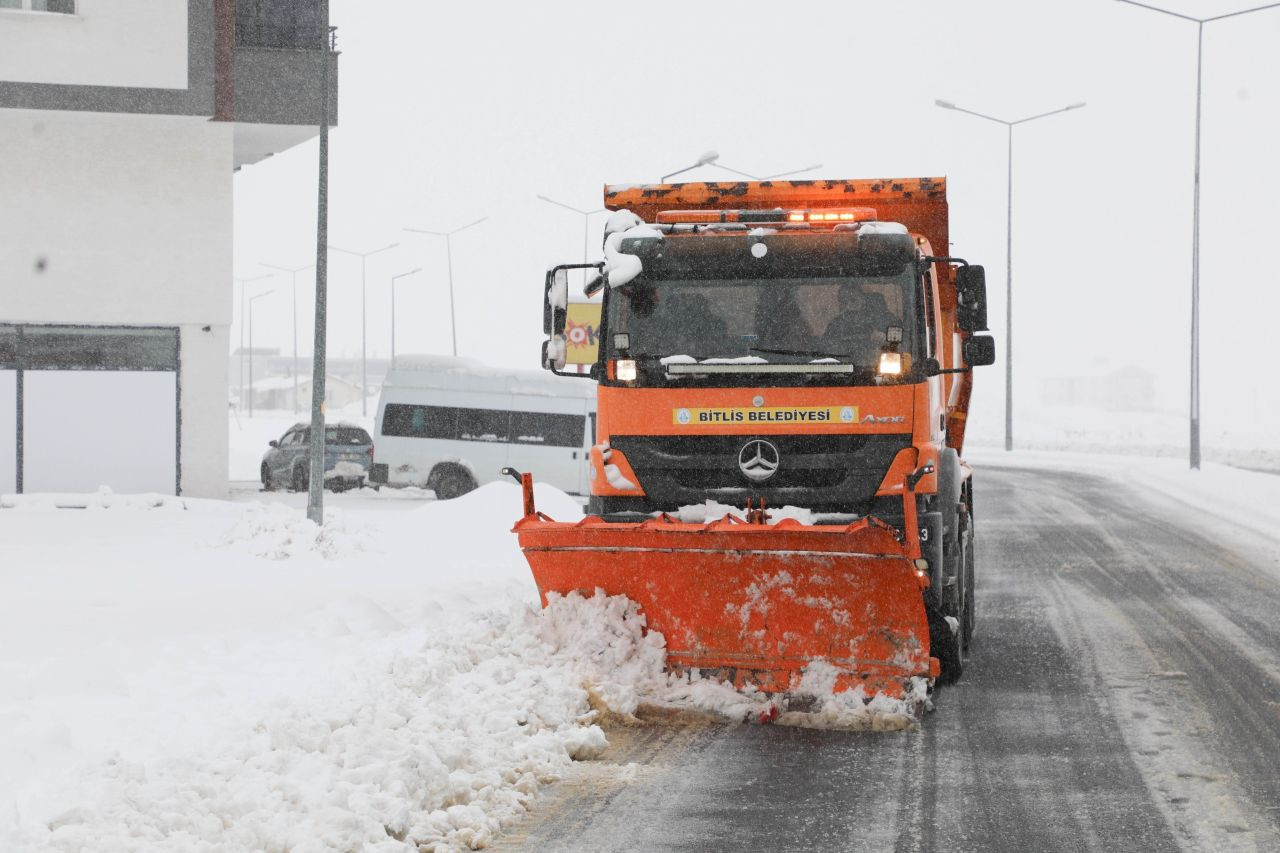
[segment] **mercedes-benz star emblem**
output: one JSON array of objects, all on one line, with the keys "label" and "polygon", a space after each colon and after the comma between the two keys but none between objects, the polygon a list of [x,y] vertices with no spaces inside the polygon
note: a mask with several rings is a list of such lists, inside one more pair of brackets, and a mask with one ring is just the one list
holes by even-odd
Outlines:
[{"label": "mercedes-benz star emblem", "polygon": [[761,439],[754,439],[746,443],[740,451],[738,461],[740,469],[745,476],[754,482],[764,482],[773,476],[779,466],[780,456],[778,449],[771,442]]}]

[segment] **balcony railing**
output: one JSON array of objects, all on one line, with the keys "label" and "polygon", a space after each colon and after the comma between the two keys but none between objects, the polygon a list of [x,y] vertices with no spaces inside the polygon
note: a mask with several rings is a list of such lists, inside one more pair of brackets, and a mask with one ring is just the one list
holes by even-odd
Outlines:
[{"label": "balcony railing", "polygon": [[326,26],[328,0],[236,0],[236,46],[299,50],[323,50],[328,44],[328,30]]}]

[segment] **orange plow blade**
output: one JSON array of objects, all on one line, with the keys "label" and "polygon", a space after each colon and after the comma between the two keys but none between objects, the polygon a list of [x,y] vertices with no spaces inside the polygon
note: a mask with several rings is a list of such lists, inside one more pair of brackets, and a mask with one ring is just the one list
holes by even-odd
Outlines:
[{"label": "orange plow blade", "polygon": [[752,684],[770,693],[797,689],[805,666],[821,660],[838,670],[837,690],[864,684],[868,695],[877,691],[898,697],[910,677],[936,677],[939,663],[929,655],[929,629],[921,592],[929,581],[914,565],[908,545],[895,530],[872,518],[845,526],[804,525],[790,518],[774,524],[764,523],[762,510],[747,513],[751,524],[733,515],[707,524],[684,523],[665,515],[639,523],[612,523],[593,516],[576,523],[559,523],[535,511],[527,500],[526,515],[514,527],[545,604],[549,593],[594,592],[628,596],[643,609],[649,628],[666,636],[668,668],[714,670],[740,686]]}]

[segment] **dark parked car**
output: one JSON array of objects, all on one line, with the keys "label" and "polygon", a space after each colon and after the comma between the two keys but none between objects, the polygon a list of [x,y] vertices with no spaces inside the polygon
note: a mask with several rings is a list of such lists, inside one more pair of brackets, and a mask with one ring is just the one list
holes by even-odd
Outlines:
[{"label": "dark parked car", "polygon": [[[335,491],[362,486],[366,483],[374,452],[373,440],[363,428],[350,424],[336,424],[325,427],[325,486]],[[271,490],[282,487],[295,491],[305,491],[308,487],[309,468],[310,426],[305,423],[298,423],[287,431],[281,438],[270,442],[270,448],[264,455],[261,467],[261,479],[264,489]]]}]

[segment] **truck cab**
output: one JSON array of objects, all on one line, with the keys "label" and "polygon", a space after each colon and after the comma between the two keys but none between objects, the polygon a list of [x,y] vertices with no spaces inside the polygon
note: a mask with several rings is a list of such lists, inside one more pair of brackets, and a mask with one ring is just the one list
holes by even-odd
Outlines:
[{"label": "truck cab", "polygon": [[[836,517],[876,514],[901,518],[901,478],[946,448],[961,451],[972,365],[991,362],[991,339],[972,334],[986,327],[982,269],[934,255],[928,225],[945,222],[945,182],[918,178],[909,186],[891,180],[860,194],[909,214],[912,222],[884,221],[875,207],[848,202],[864,182],[834,182],[815,200],[809,182],[797,182],[791,206],[745,207],[775,200],[777,188],[743,182],[717,200],[737,207],[684,208],[686,196],[708,200],[708,190],[680,184],[658,204],[658,193],[634,187],[606,194],[611,206],[629,205],[606,229],[606,262],[589,290],[603,292],[600,357],[591,374],[598,380],[598,419],[589,510],[604,517],[651,514],[711,500],[741,507],[748,498],[776,507],[793,505]],[[553,274],[547,292],[555,300]]]}]

